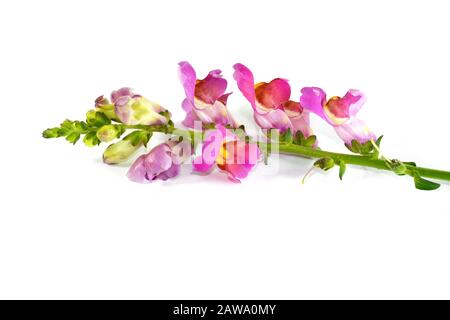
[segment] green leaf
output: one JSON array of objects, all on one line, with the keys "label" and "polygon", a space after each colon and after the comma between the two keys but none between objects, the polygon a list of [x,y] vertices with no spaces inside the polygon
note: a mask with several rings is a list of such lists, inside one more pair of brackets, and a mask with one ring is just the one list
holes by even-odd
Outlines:
[{"label": "green leaf", "polygon": [[341,160],[340,162],[339,160],[339,176],[340,180],[343,180],[343,177],[346,171],[346,163]]},{"label": "green leaf", "polygon": [[74,144],[80,139],[80,133],[78,132],[73,132],[69,133],[66,137],[66,140],[71,143]]},{"label": "green leaf", "polygon": [[414,174],[414,179],[415,187],[420,190],[427,190],[425,191],[431,190],[435,190],[439,188],[440,186],[440,184],[427,180],[423,178],[416,172]]},{"label": "green leaf", "polygon": [[323,170],[326,171],[334,167],[335,163],[333,159],[328,157],[326,157],[324,158],[318,159],[315,163],[314,161],[314,166]]}]

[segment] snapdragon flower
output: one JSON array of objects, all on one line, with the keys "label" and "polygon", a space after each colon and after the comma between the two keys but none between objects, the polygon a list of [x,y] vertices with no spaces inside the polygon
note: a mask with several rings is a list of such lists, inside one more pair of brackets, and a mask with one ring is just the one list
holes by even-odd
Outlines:
[{"label": "snapdragon flower", "polygon": [[179,74],[180,80],[184,88],[186,96],[182,103],[182,107],[186,113],[186,116],[182,123],[187,127],[194,128],[194,121],[201,121],[204,125],[213,124],[228,125],[235,128],[238,126],[236,122],[227,109],[227,104],[228,96],[232,93],[225,93],[227,86],[227,81],[222,76],[220,70],[216,70],[210,71],[208,75],[202,80],[198,80],[194,68],[187,62],[179,62]]}]

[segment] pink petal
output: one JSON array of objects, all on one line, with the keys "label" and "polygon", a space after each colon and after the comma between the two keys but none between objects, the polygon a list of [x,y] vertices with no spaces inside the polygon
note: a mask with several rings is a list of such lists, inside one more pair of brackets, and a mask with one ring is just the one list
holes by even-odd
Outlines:
[{"label": "pink petal", "polygon": [[182,122],[183,126],[187,127],[188,128],[195,128],[195,122],[201,122],[200,118],[197,115],[194,110],[187,112],[185,118]]},{"label": "pink petal", "polygon": [[99,108],[100,107],[107,105],[111,104],[110,103],[108,99],[103,95],[101,96],[99,96],[95,101],[95,107]]},{"label": "pink petal", "polygon": [[209,173],[213,168],[216,162],[210,163],[205,162],[202,156],[198,156],[194,161],[193,166],[193,170],[194,172],[203,173]]},{"label": "pink petal", "polygon": [[242,64],[238,63],[233,66],[235,71],[233,76],[237,83],[239,89],[247,100],[250,102],[254,110],[256,110],[256,99],[254,85],[254,78],[252,73],[247,67]]},{"label": "pink petal", "polygon": [[184,99],[182,103],[182,107],[185,112],[189,112],[193,109],[193,105],[187,98],[185,99]]},{"label": "pink petal", "polygon": [[178,176],[178,175],[180,172],[180,165],[173,163],[172,162],[172,166],[168,169],[159,174],[155,179],[155,180],[158,179],[165,181],[171,178]]},{"label": "pink petal", "polygon": [[137,182],[149,182],[159,178],[158,176],[171,168],[173,164],[170,147],[165,143],[163,143],[153,148],[148,154],[139,157],[133,164],[130,168],[127,174],[130,180]]},{"label": "pink petal", "polygon": [[348,101],[349,105],[350,103],[349,110],[349,116],[352,117],[356,115],[366,101],[367,99],[365,95],[361,92],[358,90],[350,89],[342,99]]},{"label": "pink petal", "polygon": [[132,88],[126,87],[113,91],[111,94],[111,99],[113,104],[115,104],[117,99],[121,98],[122,97],[132,97],[135,95]]},{"label": "pink petal", "polygon": [[258,104],[260,106],[265,110],[268,110],[280,108],[282,105],[284,103],[290,99],[291,91],[290,85],[286,79],[277,78],[268,83],[263,82],[255,85],[255,93]]},{"label": "pink petal", "polygon": [[117,116],[122,123],[128,124],[131,116],[131,111],[127,106],[128,102],[132,99],[130,96],[121,96],[115,100],[115,112]]},{"label": "pink petal", "polygon": [[146,176],[146,172],[145,159],[146,155],[141,155],[135,160],[129,169],[127,175],[128,178],[134,182],[143,183],[147,182]]},{"label": "pink petal", "polygon": [[299,102],[296,102],[292,100],[288,100],[282,104],[282,108],[290,118],[297,116],[302,114],[303,110],[303,108],[300,104]]},{"label": "pink petal", "polygon": [[341,125],[333,127],[335,130],[339,137],[343,140],[346,145],[351,145],[352,140],[356,140],[363,144],[373,139],[375,141],[377,138],[375,134],[369,129],[363,121],[355,118],[354,118],[349,121]]},{"label": "pink petal", "polygon": [[292,124],[293,128],[293,133],[298,132],[296,131],[301,131],[306,138],[313,134],[313,132],[310,126],[309,112],[302,107],[300,103],[290,100],[283,104],[283,109],[288,116]]},{"label": "pink petal", "polygon": [[196,75],[195,71],[191,65],[188,62],[184,61],[179,63],[179,77],[182,84],[184,88],[186,96],[189,102],[193,105],[194,103],[195,88],[196,82]]},{"label": "pink petal", "polygon": [[218,100],[214,104],[207,108],[199,109],[193,109],[194,112],[200,120],[204,123],[212,123],[221,125],[225,126],[226,125],[230,125],[235,128],[237,125],[235,121],[229,112],[224,104]]},{"label": "pink petal", "polygon": [[285,132],[289,127],[293,132],[293,126],[288,116],[283,110],[279,109],[271,110],[264,114],[261,114],[257,112],[254,113],[254,118],[257,124],[263,129],[277,129],[281,132]]},{"label": "pink petal", "polygon": [[217,166],[222,170],[228,173],[229,177],[232,181],[238,182],[239,180],[247,177],[249,173],[257,163],[260,157],[260,152],[257,144],[252,143],[248,143],[244,141],[231,141],[233,142],[228,142],[223,146],[226,150],[225,154],[226,158],[221,158]]},{"label": "pink petal", "polygon": [[217,99],[217,101],[219,101],[223,103],[224,105],[228,105],[227,104],[228,97],[233,93],[227,93],[225,94],[224,94]]},{"label": "pink petal", "polygon": [[343,123],[353,116],[355,116],[365,102],[366,98],[362,92],[355,90],[349,90],[343,98],[333,97],[329,99],[324,108],[325,114],[330,122],[335,125],[339,125]]},{"label": "pink petal", "polygon": [[290,118],[291,122],[293,126],[293,132],[301,131],[305,137],[309,137],[309,136],[313,135],[313,131],[310,126],[309,113],[310,112],[304,111],[301,115]]},{"label": "pink petal", "polygon": [[223,79],[220,70],[214,70],[209,73],[207,77],[202,80],[197,80],[195,87],[195,97],[200,100],[208,104],[212,104],[220,97],[224,94],[227,87],[227,80]]},{"label": "pink petal", "polygon": [[197,172],[205,173],[210,171],[214,165],[219,154],[221,146],[226,138],[226,129],[222,126],[218,126],[217,129],[212,130],[208,130],[205,135],[202,146],[202,154],[194,160],[193,165],[193,170]]},{"label": "pink petal", "polygon": [[302,96],[301,94],[300,103],[302,107],[314,113],[322,118],[327,121],[328,120],[324,113],[323,109],[326,102],[326,95],[324,91],[320,88],[316,87],[305,87],[301,89]]}]

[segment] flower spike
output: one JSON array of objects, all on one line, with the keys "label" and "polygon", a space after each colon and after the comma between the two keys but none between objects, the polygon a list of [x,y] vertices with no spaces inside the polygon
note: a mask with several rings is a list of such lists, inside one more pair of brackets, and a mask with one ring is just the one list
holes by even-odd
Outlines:
[{"label": "flower spike", "polygon": [[[450,180],[450,172],[420,167],[415,162],[406,162],[386,157],[380,147],[382,135],[378,138],[357,115],[367,98],[359,90],[350,90],[342,97],[327,98],[325,91],[317,87],[303,87],[299,101],[292,100],[290,83],[284,78],[276,78],[269,82],[255,83],[253,74],[243,63],[234,65],[234,78],[239,89],[252,106],[254,119],[264,133],[263,139],[253,139],[242,125],[238,126],[228,109],[227,81],[223,78],[220,70],[211,70],[204,79],[199,80],[193,67],[187,62],[179,62],[179,74],[185,93],[182,107],[186,113],[183,125],[192,129],[176,128],[168,110],[136,93],[130,88],[124,87],[112,92],[110,98],[101,95],[95,101],[95,107],[87,112],[85,120],[65,120],[59,126],[43,130],[43,138],[55,138],[62,137],[70,143],[75,144],[81,139],[87,147],[92,147],[105,143],[109,144],[102,155],[105,164],[117,164],[125,162],[142,147],[146,147],[154,133],[173,136],[135,159],[126,175],[131,181],[143,183],[174,178],[179,175],[182,164],[193,158],[192,167],[194,172],[208,174],[216,168],[227,175],[230,181],[238,182],[247,177],[260,161],[263,152],[266,165],[269,155],[276,152],[314,160],[313,167],[305,176],[304,180],[315,167],[327,172],[338,167],[341,181],[349,165],[374,168],[391,172],[399,176],[409,176],[418,190],[434,190],[439,188],[440,184],[427,179]],[[311,128],[309,117],[310,111],[331,125],[350,151],[357,154],[350,154],[326,151],[317,147],[317,139]],[[195,148],[202,141],[202,146],[199,154],[194,158]]]}]

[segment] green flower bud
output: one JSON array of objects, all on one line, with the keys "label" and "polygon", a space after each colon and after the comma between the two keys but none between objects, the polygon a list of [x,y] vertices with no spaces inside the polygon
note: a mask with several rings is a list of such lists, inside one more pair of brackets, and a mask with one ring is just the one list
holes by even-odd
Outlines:
[{"label": "green flower bud", "polygon": [[87,111],[86,116],[86,122],[93,121],[95,121],[96,114],[96,110],[90,109],[92,110]]},{"label": "green flower bud", "polygon": [[135,144],[134,146],[130,140],[122,140],[118,142],[110,145],[104,152],[103,157],[103,161],[108,164],[117,164],[125,161],[137,151],[143,144],[141,143]]},{"label": "green flower bud", "polygon": [[115,105],[108,100],[108,99],[103,96],[101,96],[96,99],[95,104],[96,110],[100,112],[103,112],[109,119],[114,120],[118,120],[118,118],[115,112]]},{"label": "green flower bud", "polygon": [[97,132],[97,137],[100,141],[105,142],[109,142],[113,140],[119,136],[121,130],[115,125],[103,125]]}]

